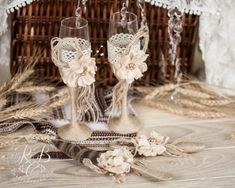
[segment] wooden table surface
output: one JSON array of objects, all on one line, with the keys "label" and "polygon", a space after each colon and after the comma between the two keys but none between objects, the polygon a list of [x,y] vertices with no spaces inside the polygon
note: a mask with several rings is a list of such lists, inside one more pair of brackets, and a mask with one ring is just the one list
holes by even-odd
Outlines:
[{"label": "wooden table surface", "polygon": [[[81,188],[92,187],[96,188],[101,187],[138,187],[177,188],[209,188],[207,187],[220,188],[235,187],[235,141],[230,138],[231,133],[235,132],[235,118],[211,120],[205,120],[193,119],[177,116],[153,109],[136,103],[135,107],[144,125],[144,132],[149,132],[155,130],[164,135],[170,136],[172,140],[178,140],[205,143],[206,149],[200,153],[194,154],[189,157],[185,158],[157,157],[144,160],[144,162],[147,166],[155,168],[159,170],[169,172],[173,174],[173,180],[162,182],[155,181],[144,177],[139,177],[133,174],[128,175],[125,183],[121,184],[114,183],[111,177],[99,175],[81,166],[75,166],[72,160],[53,160],[48,163],[46,167],[48,172],[47,178],[39,182],[21,182],[9,173],[9,164],[7,167],[6,156],[13,153],[12,149],[8,149],[0,150],[0,188],[11,187],[25,188],[32,187],[60,187],[73,188],[77,187]],[[23,134],[22,132],[16,134]]]}]

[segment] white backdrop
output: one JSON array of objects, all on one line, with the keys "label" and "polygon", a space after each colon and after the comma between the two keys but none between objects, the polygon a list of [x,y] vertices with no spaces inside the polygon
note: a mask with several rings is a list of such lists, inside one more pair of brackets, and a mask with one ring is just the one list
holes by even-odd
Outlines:
[{"label": "white backdrop", "polygon": [[222,10],[220,16],[208,16],[202,15],[200,19],[200,47],[202,51],[203,61],[204,59],[206,70],[206,78],[208,83],[235,89],[235,0],[219,0],[219,1],[211,3],[211,6],[217,6],[214,4],[219,3],[220,7]]}]

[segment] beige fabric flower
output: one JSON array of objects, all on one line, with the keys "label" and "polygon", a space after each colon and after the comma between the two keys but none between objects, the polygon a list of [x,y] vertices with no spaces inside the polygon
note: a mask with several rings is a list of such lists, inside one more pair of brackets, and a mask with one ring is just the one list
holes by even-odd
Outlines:
[{"label": "beige fabric flower", "polygon": [[166,147],[163,144],[155,142],[155,139],[153,142],[152,139],[145,136],[146,135],[142,135],[136,138],[137,152],[141,155],[148,157],[149,156],[154,156],[161,155],[166,151]]},{"label": "beige fabric flower", "polygon": [[131,164],[135,161],[133,159],[134,157],[128,149],[124,147],[120,148],[119,148],[112,151],[108,151],[104,153],[101,154],[99,158],[97,158],[98,164],[98,166],[110,172],[118,175],[119,174],[129,173],[131,168]]},{"label": "beige fabric flower", "polygon": [[148,56],[144,51],[140,50],[138,52],[134,52],[132,49],[129,54],[126,55],[121,57],[117,62],[113,64],[113,69],[115,74],[119,80],[125,80],[129,83],[132,83],[133,81],[142,77],[144,72],[147,71],[147,65],[145,62]]},{"label": "beige fabric flower", "polygon": [[95,60],[94,58],[91,58],[83,55],[79,60],[75,60],[75,59],[67,63],[67,66],[64,67],[60,69],[60,71],[63,81],[70,87],[77,87],[75,86],[85,87],[90,85],[95,82],[96,65]]},{"label": "beige fabric flower", "polygon": [[150,138],[151,142],[155,142],[157,144],[166,144],[168,142],[169,138],[170,137],[166,137],[154,131],[153,130],[150,134]]}]

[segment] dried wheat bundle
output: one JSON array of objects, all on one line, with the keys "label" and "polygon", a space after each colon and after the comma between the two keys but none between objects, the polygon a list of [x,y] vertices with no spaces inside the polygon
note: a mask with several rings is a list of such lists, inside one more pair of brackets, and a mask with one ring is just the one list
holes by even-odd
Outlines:
[{"label": "dried wheat bundle", "polygon": [[11,106],[3,111],[0,112],[0,117],[1,121],[5,121],[13,118],[17,119],[21,119],[30,118],[38,116],[43,115],[50,113],[54,109],[64,105],[69,99],[69,94],[58,97],[56,95],[56,99],[54,96],[50,99],[55,99],[53,100],[46,101],[40,104],[36,104],[35,102],[25,102],[17,104],[13,106]]},{"label": "dried wheat bundle", "polygon": [[[187,116],[197,118],[221,118],[231,116],[234,112],[233,113],[230,107],[235,101],[233,98],[224,96],[211,89],[207,84],[196,81],[186,81],[181,83],[181,84],[177,86],[173,84],[169,84],[162,86],[158,87],[150,92],[146,94],[146,92],[141,92],[143,89],[138,91],[145,95],[143,103],[149,106],[170,112],[179,115]],[[173,100],[171,97],[176,93]]]}]

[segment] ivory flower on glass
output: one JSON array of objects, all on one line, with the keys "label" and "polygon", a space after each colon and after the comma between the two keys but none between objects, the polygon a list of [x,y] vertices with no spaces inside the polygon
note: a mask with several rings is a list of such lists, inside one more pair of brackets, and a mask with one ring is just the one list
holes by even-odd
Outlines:
[{"label": "ivory flower on glass", "polygon": [[166,147],[165,146],[161,144],[157,144],[156,142],[152,142],[151,139],[148,138],[144,135],[142,135],[137,138],[136,139],[136,146],[137,152],[141,155],[148,157],[149,156],[154,156],[161,155],[166,151]]},{"label": "ivory flower on glass", "polygon": [[61,74],[64,82],[70,87],[77,87],[75,86],[85,87],[90,85],[95,82],[96,65],[95,60],[94,58],[88,57],[83,55],[79,60],[75,60],[75,59],[67,63],[67,66],[64,67],[60,69]]},{"label": "ivory flower on glass", "polygon": [[112,151],[108,151],[104,153],[101,154],[99,158],[97,158],[98,164],[99,167],[104,169],[114,174],[118,175],[130,172],[131,166],[134,161],[134,157],[128,149],[124,147],[120,148],[119,148]]},{"label": "ivory flower on glass", "polygon": [[140,50],[137,52],[132,51],[134,50],[130,50],[130,53],[121,57],[117,62],[113,64],[113,66],[114,72],[118,79],[121,80],[125,80],[129,83],[132,83],[133,81],[142,77],[144,72],[147,71],[147,65],[145,62],[148,56],[144,51]]}]

